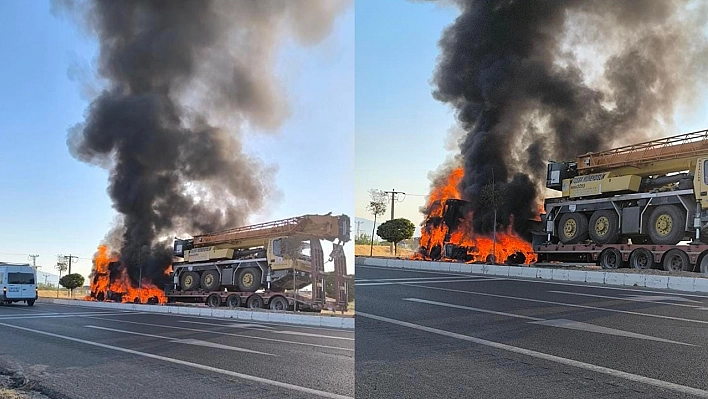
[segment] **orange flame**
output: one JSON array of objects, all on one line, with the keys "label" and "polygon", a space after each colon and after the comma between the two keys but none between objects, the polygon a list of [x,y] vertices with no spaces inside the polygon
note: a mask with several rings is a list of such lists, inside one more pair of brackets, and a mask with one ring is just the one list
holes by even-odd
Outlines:
[{"label": "orange flame", "polygon": [[[159,288],[145,279],[142,282],[142,287],[135,287],[128,276],[125,267],[120,267],[119,272],[119,276],[110,281],[110,272],[109,268],[111,264],[119,261],[117,254],[111,252],[106,245],[99,245],[98,251],[94,257],[94,269],[92,274],[91,287],[91,295],[85,298],[87,300],[100,300],[116,297],[116,293],[120,298],[121,302],[135,302],[138,297],[141,303],[148,303],[149,300],[157,298],[158,303],[166,303],[167,299],[163,291]],[[168,268],[167,274],[171,269],[171,264]]]},{"label": "orange flame", "polygon": [[[420,242],[420,246],[429,249],[436,247],[442,248],[447,243],[467,248],[467,255],[473,259],[468,262],[485,261],[492,253],[497,261],[504,262],[511,256],[520,252],[526,257],[524,263],[528,264],[535,261],[536,257],[531,244],[512,231],[511,225],[504,231],[498,231],[496,235],[496,246],[492,237],[475,233],[472,226],[473,214],[469,213],[456,231],[449,232],[447,226],[443,222],[436,226],[430,226],[423,228]],[[445,184],[434,188],[430,194],[428,200],[427,208],[429,212],[428,219],[443,216],[445,200],[461,198],[458,187],[460,182],[464,176],[464,169],[460,167],[453,170],[447,178]],[[414,259],[427,259],[423,254],[419,253],[413,256]],[[444,257],[441,260],[452,260]],[[449,233],[449,238],[445,240]]]}]

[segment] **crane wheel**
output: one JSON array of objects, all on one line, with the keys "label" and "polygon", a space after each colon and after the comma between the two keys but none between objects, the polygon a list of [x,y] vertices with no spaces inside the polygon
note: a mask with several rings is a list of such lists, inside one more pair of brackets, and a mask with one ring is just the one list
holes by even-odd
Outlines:
[{"label": "crane wheel", "polygon": [[261,286],[261,272],[258,268],[249,267],[241,270],[238,275],[238,285],[239,291],[246,292],[254,292],[258,290]]},{"label": "crane wheel", "polygon": [[663,263],[663,267],[665,271],[690,271],[691,267],[688,255],[684,251],[677,249],[670,249],[664,256]]},{"label": "crane wheel", "polygon": [[246,307],[253,309],[262,309],[264,306],[264,302],[263,298],[259,295],[257,294],[253,294],[247,299],[246,303]]},{"label": "crane wheel", "polygon": [[271,298],[269,302],[269,306],[270,310],[279,311],[287,311],[289,308],[289,304],[286,298],[285,298],[281,296],[276,296]]},{"label": "crane wheel", "polygon": [[589,221],[588,233],[591,240],[597,244],[606,244],[615,243],[618,241],[620,232],[619,225],[619,218],[617,214],[614,210],[598,210],[593,213]]},{"label": "crane wheel", "polygon": [[241,307],[242,303],[241,297],[239,295],[235,294],[230,294],[226,299],[226,306],[230,308],[236,308]]},{"label": "crane wheel", "polygon": [[219,307],[221,303],[221,299],[219,295],[217,294],[212,294],[207,297],[205,303],[206,301],[207,306],[213,308]]},{"label": "crane wheel", "polygon": [[616,269],[622,267],[623,263],[622,256],[619,250],[615,248],[607,248],[601,252],[599,258],[599,262],[600,266],[604,269]]},{"label": "crane wheel", "polygon": [[560,241],[564,244],[574,244],[585,240],[588,235],[588,221],[586,215],[579,213],[564,213],[560,219],[558,229],[558,234]]},{"label": "crane wheel", "polygon": [[649,228],[649,235],[653,243],[659,245],[674,245],[680,242],[683,238],[685,234],[685,229],[686,217],[685,212],[673,205],[662,205],[655,208],[650,217],[648,226]]},{"label": "crane wheel", "polygon": [[700,266],[700,272],[705,275],[708,275],[708,254],[704,254],[701,259]]},{"label": "crane wheel", "polygon": [[200,281],[201,286],[203,290],[208,291],[213,291],[217,290],[220,285],[220,277],[218,271],[214,270],[210,270],[202,273]]},{"label": "crane wheel", "polygon": [[654,257],[652,253],[648,249],[644,248],[640,248],[635,250],[630,254],[629,261],[630,267],[636,269],[650,269],[654,268],[655,264]]},{"label": "crane wheel", "polygon": [[194,272],[186,272],[182,274],[180,281],[180,285],[184,291],[190,291],[197,290],[199,286],[200,278],[198,273]]}]

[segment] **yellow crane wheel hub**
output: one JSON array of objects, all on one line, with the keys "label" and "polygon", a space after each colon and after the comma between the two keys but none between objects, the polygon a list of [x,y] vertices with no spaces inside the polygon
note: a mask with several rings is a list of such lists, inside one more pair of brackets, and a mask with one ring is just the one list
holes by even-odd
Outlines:
[{"label": "yellow crane wheel hub", "polygon": [[212,274],[207,274],[204,279],[204,281],[206,285],[210,285],[212,284],[214,279]]},{"label": "yellow crane wheel hub", "polygon": [[252,285],[253,283],[253,277],[252,273],[245,273],[242,277],[242,281],[243,285],[248,286]]},{"label": "yellow crane wheel hub", "polygon": [[655,224],[655,228],[656,232],[663,236],[670,234],[673,226],[673,221],[671,216],[667,214],[661,214],[657,219]]},{"label": "yellow crane wheel hub", "polygon": [[564,233],[566,237],[574,237],[577,231],[577,224],[575,220],[573,219],[569,219],[565,222],[564,227]]},{"label": "yellow crane wheel hub", "polygon": [[605,216],[601,216],[603,217],[599,217],[595,223],[595,233],[599,236],[604,236],[608,234],[609,230],[609,219]]},{"label": "yellow crane wheel hub", "polygon": [[185,285],[190,286],[193,284],[193,277],[191,275],[187,275],[185,278]]}]

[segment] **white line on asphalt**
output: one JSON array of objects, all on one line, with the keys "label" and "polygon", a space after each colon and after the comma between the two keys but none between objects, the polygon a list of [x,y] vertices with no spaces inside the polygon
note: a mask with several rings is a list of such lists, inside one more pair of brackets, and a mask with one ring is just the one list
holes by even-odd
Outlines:
[{"label": "white line on asphalt", "polygon": [[665,299],[669,297],[663,296],[656,296],[657,300],[652,300],[651,296],[633,297],[617,297],[601,295],[575,292],[561,291],[549,290],[548,293],[553,293],[571,295],[579,296],[592,297],[606,299],[619,300],[635,302],[652,303],[683,307],[696,308],[696,305],[692,305],[675,303],[665,302],[661,301],[661,299]]},{"label": "white line on asphalt", "polygon": [[504,316],[529,320],[536,321],[542,321],[545,319],[533,317],[515,314],[484,309],[453,304],[439,302],[416,298],[405,298],[402,300],[440,306],[459,309],[467,310],[484,313],[494,314]]},{"label": "white line on asphalt", "polygon": [[459,305],[414,298],[405,298],[402,300],[466,310],[477,312],[495,314],[508,317],[532,320],[529,323],[542,325],[604,334],[649,340],[653,341],[691,346],[696,346],[696,345],[675,341],[665,339],[637,333],[616,329],[570,320],[563,319],[547,320],[539,318],[521,315]]},{"label": "white line on asphalt", "polygon": [[243,325],[238,323],[230,324],[217,324],[207,323],[188,321],[180,321],[178,322],[185,323],[207,325],[223,327],[238,328],[247,328],[261,331],[274,334],[282,334],[303,336],[323,338],[332,339],[349,340],[353,341],[356,339],[352,337],[342,337],[319,334],[308,333],[293,331],[281,330],[277,330],[269,329],[265,331],[261,328],[254,327],[255,325]]},{"label": "white line on asphalt", "polygon": [[[443,277],[411,277],[409,278],[392,278],[370,279],[356,279],[354,284],[360,283],[383,282],[404,280],[405,281],[414,281],[435,280]],[[484,278],[484,276],[468,276],[461,275],[457,276],[454,276],[454,278]],[[453,279],[453,276],[448,277]]]},{"label": "white line on asphalt", "polygon": [[226,327],[240,328],[249,329],[255,329],[259,330],[263,329],[267,329],[269,330],[274,328],[272,327],[258,324],[246,323],[232,323],[228,324],[218,323],[211,323],[192,321],[182,320],[177,321],[181,323],[186,323],[204,325]]},{"label": "white line on asphalt", "polygon": [[669,382],[596,365],[523,348],[486,340],[479,338],[420,325],[380,316],[361,312],[357,312],[357,315],[384,322],[414,329],[434,334],[471,342],[477,344],[524,355],[591,371],[608,375],[614,377],[655,386],[661,388],[701,397],[708,398],[708,391]]},{"label": "white line on asphalt", "polygon": [[89,317],[95,319],[109,321],[119,323],[124,323],[149,326],[182,330],[223,335],[253,339],[258,340],[269,341],[299,345],[316,347],[330,349],[334,349],[353,352],[354,349],[323,345],[308,343],[278,339],[262,337],[224,332],[190,328],[173,326],[158,324],[146,323],[124,320],[120,320],[98,317]]},{"label": "white line on asphalt", "polygon": [[207,341],[192,339],[181,339],[157,335],[110,328],[90,325],[87,325],[83,327],[121,333],[155,338],[168,340],[174,343],[179,343],[191,345],[207,347],[251,353],[270,356],[278,356],[273,354],[251,350],[243,348],[215,343]]},{"label": "white line on asphalt", "polygon": [[471,291],[448,289],[437,287],[429,287],[421,285],[411,284],[407,284],[405,285],[416,287],[435,290],[464,293],[466,294],[484,296],[502,298],[523,301],[541,303],[551,304],[560,306],[581,308],[588,309],[641,316],[665,319],[703,324],[708,324],[708,321],[691,319],[637,312],[591,306],[565,303],[561,302],[550,301],[528,298],[517,297],[504,295],[485,293]]},{"label": "white line on asphalt", "polygon": [[[420,282],[422,283],[442,283],[465,282],[481,282],[492,281],[505,280],[505,278],[477,278],[473,279],[455,279],[447,280],[425,281]],[[355,283],[355,287],[370,286],[393,285],[402,284],[406,284],[409,282],[403,281],[399,282],[391,282],[369,283]]]},{"label": "white line on asphalt", "polygon": [[121,315],[136,314],[139,312],[122,312],[118,313],[112,312],[83,312],[79,313],[63,313],[44,315],[22,315],[4,316],[0,316],[0,320],[13,320],[24,319],[47,318],[54,318],[77,317],[84,317],[96,315]]},{"label": "white line on asphalt", "polygon": [[7,327],[35,333],[71,341],[99,347],[154,359],[209,371],[251,381],[306,393],[328,398],[339,399],[353,399],[352,397],[314,389],[245,374],[235,372],[205,365],[153,354],[81,339],[48,332],[4,323],[0,323],[0,325]]}]

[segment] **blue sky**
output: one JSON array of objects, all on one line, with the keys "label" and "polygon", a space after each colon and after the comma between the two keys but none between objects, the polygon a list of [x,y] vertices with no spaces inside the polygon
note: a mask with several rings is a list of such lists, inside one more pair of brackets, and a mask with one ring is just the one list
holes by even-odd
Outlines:
[{"label": "blue sky", "polygon": [[[53,272],[57,254],[73,254],[81,257],[73,270],[89,277],[93,252],[112,224],[115,213],[106,191],[108,174],[106,170],[85,164],[70,156],[66,143],[67,129],[81,121],[90,99],[82,97],[81,84],[68,73],[74,65],[90,66],[98,53],[95,38],[86,36],[66,18],[51,15],[49,1],[3,0],[0,4],[0,52],[4,55],[0,67],[0,110],[0,177],[4,185],[0,193],[0,243],[0,261],[28,262],[28,254],[39,254],[40,270]],[[253,223],[310,213],[344,213],[354,217],[354,8],[350,7],[345,14],[340,15],[329,38],[316,46],[304,48],[292,45],[285,48],[279,59],[277,76],[285,86],[292,115],[275,135],[253,135],[244,147],[267,164],[279,166],[275,183],[282,194],[264,214],[254,216]],[[353,245],[348,244],[348,271],[353,272]]]}]

